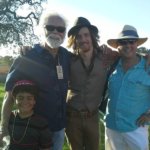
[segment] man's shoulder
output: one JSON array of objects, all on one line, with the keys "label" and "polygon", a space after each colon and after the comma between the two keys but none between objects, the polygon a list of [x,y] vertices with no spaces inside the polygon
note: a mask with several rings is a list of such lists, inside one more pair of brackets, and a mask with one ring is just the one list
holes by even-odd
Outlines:
[{"label": "man's shoulder", "polygon": [[60,48],[59,48],[61,52],[68,54],[72,53],[70,52],[69,51],[69,50],[64,47],[60,46]]},{"label": "man's shoulder", "polygon": [[61,46],[60,45],[60,49],[66,51],[68,51],[65,47]]},{"label": "man's shoulder", "polygon": [[38,44],[33,45],[35,46],[29,47],[27,50],[26,48],[24,52],[21,56],[20,54],[20,58],[29,57],[29,58],[32,57],[33,58],[37,56],[38,54],[39,56],[39,54],[42,50],[43,48]]},{"label": "man's shoulder", "polygon": [[69,63],[72,56],[72,53],[70,51],[63,47],[60,47],[59,51],[60,55],[61,56],[65,58],[67,62],[68,61],[69,61]]}]

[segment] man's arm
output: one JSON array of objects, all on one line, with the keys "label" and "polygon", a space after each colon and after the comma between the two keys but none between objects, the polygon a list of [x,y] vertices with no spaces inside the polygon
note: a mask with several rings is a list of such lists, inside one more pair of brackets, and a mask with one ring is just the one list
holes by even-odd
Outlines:
[{"label": "man's arm", "polygon": [[104,44],[100,46],[101,52],[102,50],[103,58],[102,56],[103,63],[104,65],[108,67],[108,68],[116,62],[120,57],[120,55],[118,51],[114,50],[107,46],[107,45]]},{"label": "man's arm", "polygon": [[10,91],[7,91],[5,94],[2,105],[1,116],[1,125],[0,140],[4,137],[2,136],[4,136],[8,134],[8,125],[10,116],[14,102],[12,95]]},{"label": "man's arm", "polygon": [[23,56],[25,55],[33,48],[30,46],[20,46],[18,49],[18,51],[22,57]]}]

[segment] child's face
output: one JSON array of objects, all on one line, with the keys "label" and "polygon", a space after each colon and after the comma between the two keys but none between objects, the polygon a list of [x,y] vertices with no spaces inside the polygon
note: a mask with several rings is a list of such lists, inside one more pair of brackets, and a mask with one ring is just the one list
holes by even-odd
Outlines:
[{"label": "child's face", "polygon": [[24,111],[24,113],[27,112],[28,113],[32,111],[35,104],[35,100],[34,95],[33,95],[29,93],[23,92],[21,92],[17,94],[15,99],[17,107],[19,110],[19,111],[23,113]]}]

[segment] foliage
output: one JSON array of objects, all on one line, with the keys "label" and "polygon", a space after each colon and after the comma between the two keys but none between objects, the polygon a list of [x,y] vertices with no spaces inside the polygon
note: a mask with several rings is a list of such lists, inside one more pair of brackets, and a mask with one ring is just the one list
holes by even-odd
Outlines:
[{"label": "foliage", "polygon": [[[34,33],[33,26],[38,23],[39,16],[41,15],[43,9],[42,4],[42,3],[47,0],[0,0],[0,43],[4,45],[6,45],[14,43],[18,45],[23,45],[24,43],[28,44],[32,44],[31,41],[33,42],[38,39],[37,38]],[[26,8],[24,15],[22,10],[25,10]]]},{"label": "foliage", "polygon": [[12,62],[13,64],[14,58],[11,56],[7,56],[3,57],[0,57],[0,64],[8,64],[6,65],[11,66]]},{"label": "foliage", "polygon": [[147,54],[148,50],[147,48],[143,47],[139,47],[137,50],[137,52],[143,54]]}]

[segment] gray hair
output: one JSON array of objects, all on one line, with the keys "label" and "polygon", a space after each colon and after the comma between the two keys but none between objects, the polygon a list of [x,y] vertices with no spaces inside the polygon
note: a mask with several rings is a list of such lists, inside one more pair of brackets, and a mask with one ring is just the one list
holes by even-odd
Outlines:
[{"label": "gray hair", "polygon": [[62,23],[63,21],[66,28],[67,26],[67,22],[64,16],[63,16],[56,12],[52,12],[48,10],[46,11],[44,11],[41,16],[39,22],[36,33],[41,41],[42,43],[44,39],[44,34],[45,36],[44,31],[44,25],[46,25],[46,24],[49,19],[49,18],[54,17],[56,17],[60,19],[61,21],[62,19]]},{"label": "gray hair", "polygon": [[43,13],[40,18],[39,25],[39,26],[44,27],[42,26],[46,24],[45,23],[49,20],[48,19],[52,17],[56,17],[60,19],[64,22],[66,28],[67,24],[66,22],[67,22],[65,18],[66,17],[64,17],[58,13],[57,12],[53,12],[47,11]]}]

